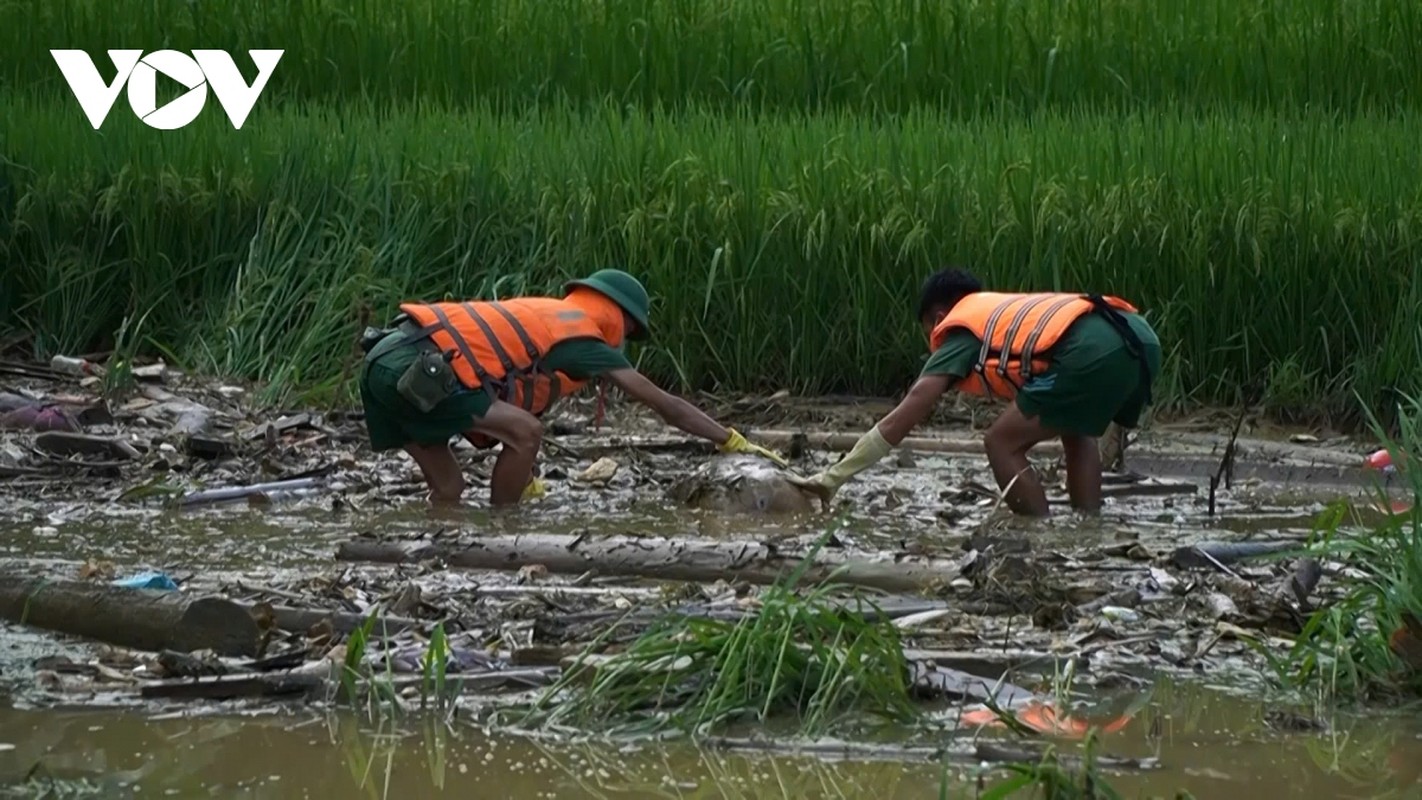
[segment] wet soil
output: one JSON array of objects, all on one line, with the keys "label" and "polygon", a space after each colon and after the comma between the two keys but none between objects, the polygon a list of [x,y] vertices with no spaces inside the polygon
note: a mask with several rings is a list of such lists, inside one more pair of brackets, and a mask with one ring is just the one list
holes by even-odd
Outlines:
[{"label": "wet soil", "polygon": [[[648,535],[782,542],[805,541],[838,521],[837,545],[855,550],[942,554],[978,567],[933,596],[942,612],[901,621],[906,647],[954,655],[959,668],[1044,691],[1053,688],[1052,671],[1070,660],[1082,698],[1119,708],[1151,690],[1127,727],[1105,739],[1112,756],[1159,756],[1163,769],[1110,775],[1122,794],[1192,792],[1198,797],[1243,797],[1264,788],[1287,797],[1370,796],[1385,785],[1417,786],[1422,747],[1415,719],[1365,718],[1291,723],[1269,696],[1264,663],[1246,638],[1285,648],[1299,608],[1264,591],[1287,579],[1294,562],[1265,560],[1197,569],[1171,563],[1175,549],[1205,541],[1303,541],[1328,503],[1347,499],[1366,518],[1372,476],[1359,467],[1370,442],[1319,432],[1245,425],[1230,483],[1210,495],[1233,420],[1157,422],[1127,448],[1124,469],[1108,477],[1108,507],[1094,519],[1067,510],[1056,458],[1049,450],[1035,458],[1060,512],[1040,522],[1014,518],[1000,508],[971,423],[991,420],[956,406],[914,435],[945,444],[939,449],[905,448],[840,491],[833,510],[791,515],[687,506],[685,481],[716,456],[635,408],[614,401],[598,430],[591,402],[574,402],[559,414],[539,464],[550,494],[512,512],[489,512],[484,501],[494,453],[460,444],[469,487],[463,510],[430,510],[417,469],[403,455],[371,454],[351,415],[257,410],[237,388],[192,384],[172,375],[106,406],[113,419],[85,425],[84,433],[128,442],[138,454],[55,455],[36,446],[36,430],[0,431],[0,564],[37,575],[102,580],[161,570],[190,592],[217,592],[247,603],[272,602],[358,614],[374,610],[447,626],[455,648],[508,662],[559,637],[555,621],[662,607],[730,608],[754,589],[723,582],[698,587],[608,576],[553,575],[533,569],[485,572],[336,562],[335,548],[359,534],[472,537],[524,533]],[[486,733],[467,723],[401,722],[403,736],[314,703],[154,701],[137,696],[137,682],[162,676],[152,657],[5,623],[0,638],[0,791],[51,779],[83,796],[227,796],[270,797],[427,796],[499,786],[507,797],[935,796],[943,772],[937,765],[697,752],[676,744],[635,752]],[[793,470],[808,476],[839,456],[796,441],[795,435],[863,431],[889,406],[882,401],[700,398],[702,406],[755,441],[786,431]],[[174,506],[163,493],[314,477],[320,482],[305,493],[270,492],[223,503]],[[172,430],[196,402],[212,412],[203,436],[226,442],[231,453],[215,458]],[[94,390],[60,380],[5,388],[94,404]],[[276,650],[339,642],[307,631],[278,636]],[[606,481],[581,479],[600,457],[619,466]],[[1331,566],[1324,564],[1318,597],[1331,591]],[[418,634],[390,645],[391,652],[420,645]]]}]

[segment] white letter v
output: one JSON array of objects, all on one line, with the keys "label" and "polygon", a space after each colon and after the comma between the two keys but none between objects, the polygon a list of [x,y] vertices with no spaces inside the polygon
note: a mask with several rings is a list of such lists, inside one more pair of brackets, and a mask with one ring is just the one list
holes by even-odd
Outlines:
[{"label": "white letter v", "polygon": [[87,53],[82,50],[50,50],[52,55],[86,116],[95,130],[99,129],[135,66],[142,56],[142,50],[108,50],[108,54],[117,71],[114,83],[106,85]]}]

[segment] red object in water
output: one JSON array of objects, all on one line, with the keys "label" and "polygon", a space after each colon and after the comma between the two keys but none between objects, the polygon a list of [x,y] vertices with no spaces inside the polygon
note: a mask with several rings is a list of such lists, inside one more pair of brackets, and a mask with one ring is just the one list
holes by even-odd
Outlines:
[{"label": "red object in water", "polygon": [[1389,471],[1394,469],[1393,461],[1389,452],[1385,449],[1381,449],[1369,455],[1365,459],[1365,463],[1368,468],[1383,471]]},{"label": "red object in water", "polygon": [[1406,501],[1400,500],[1390,500],[1387,504],[1380,503],[1376,506],[1381,510],[1393,514],[1402,514],[1411,510],[1412,504]]},{"label": "red object in water", "polygon": [[[1043,734],[1072,739],[1083,739],[1093,726],[1084,720],[1061,714],[1049,704],[1038,701],[1033,701],[1013,712],[1013,716],[1026,727]],[[964,725],[1001,727],[1005,725],[995,711],[985,708],[963,712],[959,722]],[[1125,715],[1096,726],[1102,733],[1115,733],[1124,728],[1131,720],[1131,715]]]}]

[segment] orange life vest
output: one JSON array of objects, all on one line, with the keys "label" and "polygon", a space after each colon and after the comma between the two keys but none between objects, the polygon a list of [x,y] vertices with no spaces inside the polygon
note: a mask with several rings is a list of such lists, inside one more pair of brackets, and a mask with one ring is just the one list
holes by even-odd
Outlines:
[{"label": "orange life vest", "polygon": [[624,338],[623,312],[612,300],[592,290],[577,287],[566,298],[530,297],[496,301],[445,302],[429,304],[405,303],[399,308],[427,334],[439,351],[453,357],[449,361],[460,383],[471,390],[486,387],[498,398],[541,417],[560,397],[579,391],[588,381],[575,379],[563,372],[544,368],[542,360],[555,345],[571,340],[592,339],[619,348]]},{"label": "orange life vest", "polygon": [[[972,372],[961,380],[956,388],[970,394],[1011,400],[1030,377],[1046,370],[1050,362],[1046,357],[1072,323],[1085,314],[1097,308],[1097,304],[1090,296],[1072,293],[1010,293],[977,292],[964,296],[934,328],[930,337],[930,350],[937,350],[954,330],[968,330],[983,342]],[[1105,305],[1120,311],[1136,313],[1137,309],[1121,298],[1107,296],[1099,298]]]}]

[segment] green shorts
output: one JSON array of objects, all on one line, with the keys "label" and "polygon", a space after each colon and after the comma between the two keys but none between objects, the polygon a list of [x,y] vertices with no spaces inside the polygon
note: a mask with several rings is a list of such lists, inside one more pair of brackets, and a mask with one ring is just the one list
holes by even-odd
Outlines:
[{"label": "green shorts", "polygon": [[[395,344],[391,348],[364,365],[358,382],[368,435],[373,450],[380,451],[398,448],[410,443],[428,445],[445,444],[453,437],[469,430],[476,419],[484,416],[494,401],[486,390],[462,391],[443,400],[427,413],[418,410],[398,392],[397,387],[400,377],[420,352],[414,346]],[[398,332],[389,335],[401,336]]]},{"label": "green shorts", "polygon": [[[1150,399],[1149,386],[1145,384],[1139,361],[1129,350],[1119,334],[1103,316],[1094,313],[1084,316],[1073,324],[1051,356],[1051,366],[1043,373],[1030,379],[1017,396],[1016,404],[1025,416],[1040,418],[1044,426],[1063,434],[1096,437],[1103,435],[1111,421],[1125,428],[1135,428]],[[1142,342],[1151,380],[1158,376],[1161,362],[1159,338],[1140,315],[1126,314],[1125,318]]]}]

